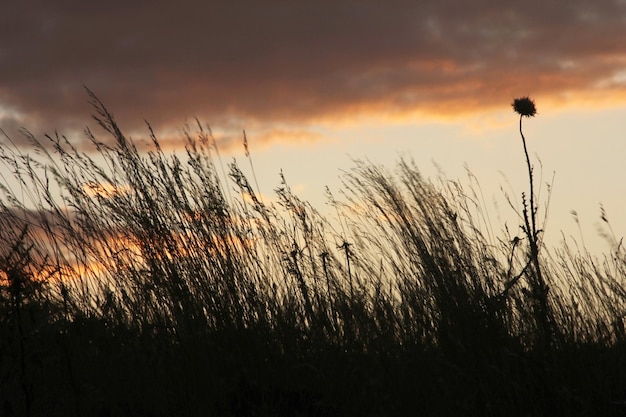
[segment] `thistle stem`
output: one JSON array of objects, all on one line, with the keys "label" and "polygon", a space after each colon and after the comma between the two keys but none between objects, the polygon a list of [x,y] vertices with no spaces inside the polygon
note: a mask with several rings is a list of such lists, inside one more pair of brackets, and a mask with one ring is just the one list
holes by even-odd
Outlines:
[{"label": "thistle stem", "polygon": [[522,128],[522,117],[524,116],[520,115],[519,125],[519,129],[522,140],[527,166],[529,178],[530,188],[530,195],[531,221],[531,230],[528,232],[532,234],[531,241],[535,241],[536,237],[535,207],[534,200],[534,189],[533,172],[529,156],[525,139]]},{"label": "thistle stem", "polygon": [[551,327],[548,313],[547,294],[548,289],[543,278],[538,256],[539,252],[537,228],[536,227],[536,210],[534,198],[534,188],[533,171],[529,156],[525,139],[522,129],[522,121],[523,115],[520,115],[520,120],[519,125],[525,154],[529,177],[530,191],[529,202],[530,200],[530,215],[526,210],[524,214],[526,225],[526,234],[529,239],[530,261],[534,267],[534,278],[533,289],[539,303],[538,319],[540,320],[540,344],[545,348],[549,343],[551,335]]}]

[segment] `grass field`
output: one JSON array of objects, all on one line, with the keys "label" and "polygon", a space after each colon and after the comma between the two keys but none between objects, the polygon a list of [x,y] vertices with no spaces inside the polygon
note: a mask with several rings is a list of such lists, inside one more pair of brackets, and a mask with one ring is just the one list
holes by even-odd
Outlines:
[{"label": "grass field", "polygon": [[454,180],[424,178],[410,160],[400,160],[392,170],[359,160],[343,175],[341,194],[327,193],[335,214],[325,217],[292,192],[284,177],[272,202],[261,199],[256,186],[235,163],[223,166],[210,131],[199,126],[186,135],[186,154],[177,156],[163,151],[151,130],[152,149],[141,150],[121,132],[107,109],[92,95],[95,116],[102,133],[86,132],[94,151],[84,152],[61,136],[38,138],[28,135],[30,149],[19,148],[5,135],[0,151],[2,177],[0,196],[0,416],[617,416],[626,415],[626,253],[616,239],[612,251],[599,259],[575,244],[544,248],[541,237],[541,201],[536,201],[529,160],[530,194],[524,194],[519,229],[510,230],[489,224],[477,191]]}]

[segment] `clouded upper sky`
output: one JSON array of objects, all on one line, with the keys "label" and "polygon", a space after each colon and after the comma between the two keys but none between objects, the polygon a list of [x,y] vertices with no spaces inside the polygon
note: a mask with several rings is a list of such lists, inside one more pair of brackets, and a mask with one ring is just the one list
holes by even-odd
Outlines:
[{"label": "clouded upper sky", "polygon": [[[289,0],[245,1],[127,1],[113,0],[108,2],[23,0],[4,7],[0,16],[0,127],[10,133],[23,125],[34,132],[81,129],[90,119],[86,85],[110,108],[124,129],[136,131],[148,120],[157,130],[178,128],[193,116],[225,130],[251,129],[258,141],[271,143],[322,142],[331,136],[339,150],[343,133],[329,132],[335,126],[352,125],[362,137],[373,133],[358,129],[365,119],[389,124],[433,121],[453,123],[463,117],[501,111],[511,112],[512,98],[530,94],[539,104],[539,117],[561,109],[609,109],[626,107],[626,0],[508,1],[409,0],[375,1],[321,0],[306,2]],[[453,133],[429,131],[441,143]],[[391,128],[381,136],[397,137],[400,133]],[[506,132],[515,134],[515,115],[510,114],[512,130]],[[469,160],[468,164],[482,166],[483,160]],[[543,155],[551,156],[548,146]]]},{"label": "clouded upper sky", "polygon": [[210,117],[214,124],[243,119],[262,123],[334,121],[360,116],[402,117],[422,113],[447,116],[506,105],[521,92],[564,102],[587,99],[609,102],[625,100],[626,72],[626,1],[532,1],[516,2],[428,0],[424,1],[371,1],[323,0],[308,2],[270,0],[261,2],[212,1],[56,1],[16,1],[0,13],[0,102],[2,126],[43,124],[47,129],[84,124],[88,111],[83,84],[93,90],[129,127],[140,126],[145,118],[158,125],[177,124],[191,116]]}]

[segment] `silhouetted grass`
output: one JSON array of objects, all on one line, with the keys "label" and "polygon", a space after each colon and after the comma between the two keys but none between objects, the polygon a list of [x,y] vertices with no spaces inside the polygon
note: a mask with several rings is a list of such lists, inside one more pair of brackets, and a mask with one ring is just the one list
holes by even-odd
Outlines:
[{"label": "silhouetted grass", "polygon": [[[94,152],[84,154],[59,134],[40,140],[25,132],[33,147],[26,153],[6,137],[0,151],[5,179],[1,186],[0,247],[0,415],[127,416],[215,415],[220,416],[347,415],[419,415],[448,416],[623,415],[626,391],[624,312],[626,255],[619,244],[603,259],[594,258],[584,249],[566,245],[541,252],[527,241],[538,234],[534,218],[523,235],[493,234],[476,190],[457,181],[425,179],[411,161],[401,160],[393,171],[362,160],[344,174],[340,199],[329,192],[328,201],[337,214],[333,221],[296,196],[283,177],[273,202],[264,201],[235,162],[229,165],[228,179],[224,179],[212,133],[198,124],[196,132],[187,131],[185,155],[165,153],[149,128],[152,147],[144,153],[121,132],[108,110],[91,94],[96,120],[107,136],[103,139],[86,130]],[[537,293],[536,276],[540,264],[545,293]],[[545,319],[554,327],[545,333]]]}]

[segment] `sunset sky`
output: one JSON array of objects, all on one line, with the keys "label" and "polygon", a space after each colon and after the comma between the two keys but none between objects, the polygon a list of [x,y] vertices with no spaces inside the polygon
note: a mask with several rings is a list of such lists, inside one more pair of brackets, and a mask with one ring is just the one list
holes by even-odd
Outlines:
[{"label": "sunset sky", "polygon": [[502,197],[502,186],[519,205],[520,194],[527,189],[527,175],[517,117],[510,106],[514,97],[530,96],[537,104],[538,116],[524,120],[524,130],[538,175],[543,164],[543,182],[554,180],[546,239],[557,243],[562,233],[580,238],[570,212],[578,211],[587,245],[594,251],[607,252],[609,246],[595,236],[602,202],[618,240],[626,233],[626,163],[626,1],[534,1],[515,2],[430,0],[420,1],[374,1],[320,0],[308,2],[271,0],[261,2],[213,1],[118,1],[101,2],[36,0],[15,2],[0,12],[0,127],[18,142],[18,128],[25,127],[37,135],[56,130],[80,142],[84,125],[95,127],[84,86],[92,90],[118,119],[121,129],[137,140],[146,137],[145,119],[149,121],[164,144],[172,150],[183,145],[181,129],[195,117],[212,127],[225,160],[243,160],[242,131],[246,130],[259,183],[268,197],[278,184],[281,169],[298,195],[323,208],[324,185],[338,190],[340,170],[352,167],[351,158],[367,158],[392,169],[399,156],[413,157],[426,176],[437,176],[437,164],[450,179],[465,177],[465,165],[479,179],[495,230],[512,214]]}]

